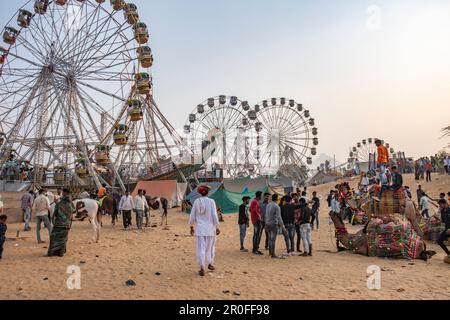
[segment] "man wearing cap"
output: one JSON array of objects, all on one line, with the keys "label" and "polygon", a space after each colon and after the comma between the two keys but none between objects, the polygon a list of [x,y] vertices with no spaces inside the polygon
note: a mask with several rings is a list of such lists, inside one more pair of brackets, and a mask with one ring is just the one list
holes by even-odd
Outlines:
[{"label": "man wearing cap", "polygon": [[214,200],[208,198],[209,188],[208,186],[199,186],[197,190],[201,197],[195,201],[191,210],[189,222],[191,235],[196,237],[196,251],[198,263],[200,268],[199,275],[201,276],[205,276],[206,267],[211,271],[215,270],[214,264],[215,254],[215,248],[216,236],[220,234],[219,226],[219,222],[216,205]]},{"label": "man wearing cap", "polygon": [[53,217],[53,228],[50,237],[50,243],[48,251],[48,257],[56,256],[63,257],[66,252],[66,247],[68,239],[68,235],[72,224],[72,215],[76,212],[70,197],[70,189],[64,189],[62,196],[60,200],[56,205]]}]

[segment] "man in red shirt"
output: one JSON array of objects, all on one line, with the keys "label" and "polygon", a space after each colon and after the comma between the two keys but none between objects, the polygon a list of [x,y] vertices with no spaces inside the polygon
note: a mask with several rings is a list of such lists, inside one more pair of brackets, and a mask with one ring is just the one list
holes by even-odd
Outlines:
[{"label": "man in red shirt", "polygon": [[428,182],[432,182],[432,180],[431,175],[433,170],[433,166],[431,162],[429,161],[427,161],[426,165],[425,163],[426,177],[426,181]]},{"label": "man in red shirt", "polygon": [[263,218],[261,214],[260,202],[261,200],[262,192],[258,191],[255,197],[251,203],[249,211],[250,211],[251,220],[254,227],[253,244],[253,251],[252,249],[253,254],[262,255],[264,254],[259,250],[259,243],[261,238],[260,235],[262,231],[262,225]]}]

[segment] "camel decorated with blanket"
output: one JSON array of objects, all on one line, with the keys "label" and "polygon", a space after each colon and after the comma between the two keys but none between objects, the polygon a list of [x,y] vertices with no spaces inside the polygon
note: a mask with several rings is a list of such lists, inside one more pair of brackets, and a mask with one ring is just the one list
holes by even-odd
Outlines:
[{"label": "camel decorated with blanket", "polygon": [[[404,217],[401,215],[385,215],[381,217],[372,217],[365,227],[354,234],[350,234],[347,229],[341,215],[331,212],[330,217],[336,228],[337,245],[339,251],[348,250],[354,253],[367,256],[390,257],[401,257],[409,259],[421,259],[426,261],[437,253],[436,252],[427,250],[426,243],[420,235],[421,230],[416,221],[416,211],[411,200],[406,202]],[[342,244],[342,248],[339,244]]]}]

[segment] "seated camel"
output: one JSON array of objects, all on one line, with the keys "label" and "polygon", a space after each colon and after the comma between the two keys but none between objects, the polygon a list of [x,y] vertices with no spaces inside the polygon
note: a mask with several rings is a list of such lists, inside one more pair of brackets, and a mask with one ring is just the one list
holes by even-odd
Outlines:
[{"label": "seated camel", "polygon": [[[377,219],[373,219],[361,230],[354,234],[349,234],[341,215],[336,213],[330,212],[330,217],[335,226],[336,230],[337,243],[339,251],[344,250],[348,250],[354,253],[368,256],[391,257],[396,256],[411,259],[421,259],[426,261],[437,253],[433,251],[427,251],[426,243],[414,230],[410,222],[405,219],[401,220],[392,218],[393,219],[386,218],[386,220]],[[397,242],[389,247],[389,241],[384,242],[386,235],[393,235],[396,240],[400,239],[400,245],[397,246]],[[340,248],[339,243],[345,247]],[[407,236],[399,236],[400,233]]]}]

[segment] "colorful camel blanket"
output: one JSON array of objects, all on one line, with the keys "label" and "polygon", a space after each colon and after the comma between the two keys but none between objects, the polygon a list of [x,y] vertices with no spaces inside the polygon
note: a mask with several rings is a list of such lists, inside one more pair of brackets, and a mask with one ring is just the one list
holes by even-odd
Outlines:
[{"label": "colorful camel blanket", "polygon": [[396,219],[387,223],[380,219],[373,219],[369,224],[367,229],[368,245],[368,255],[374,257],[402,257],[412,259],[417,258],[419,253],[419,246],[421,239],[413,229],[409,221]]}]

